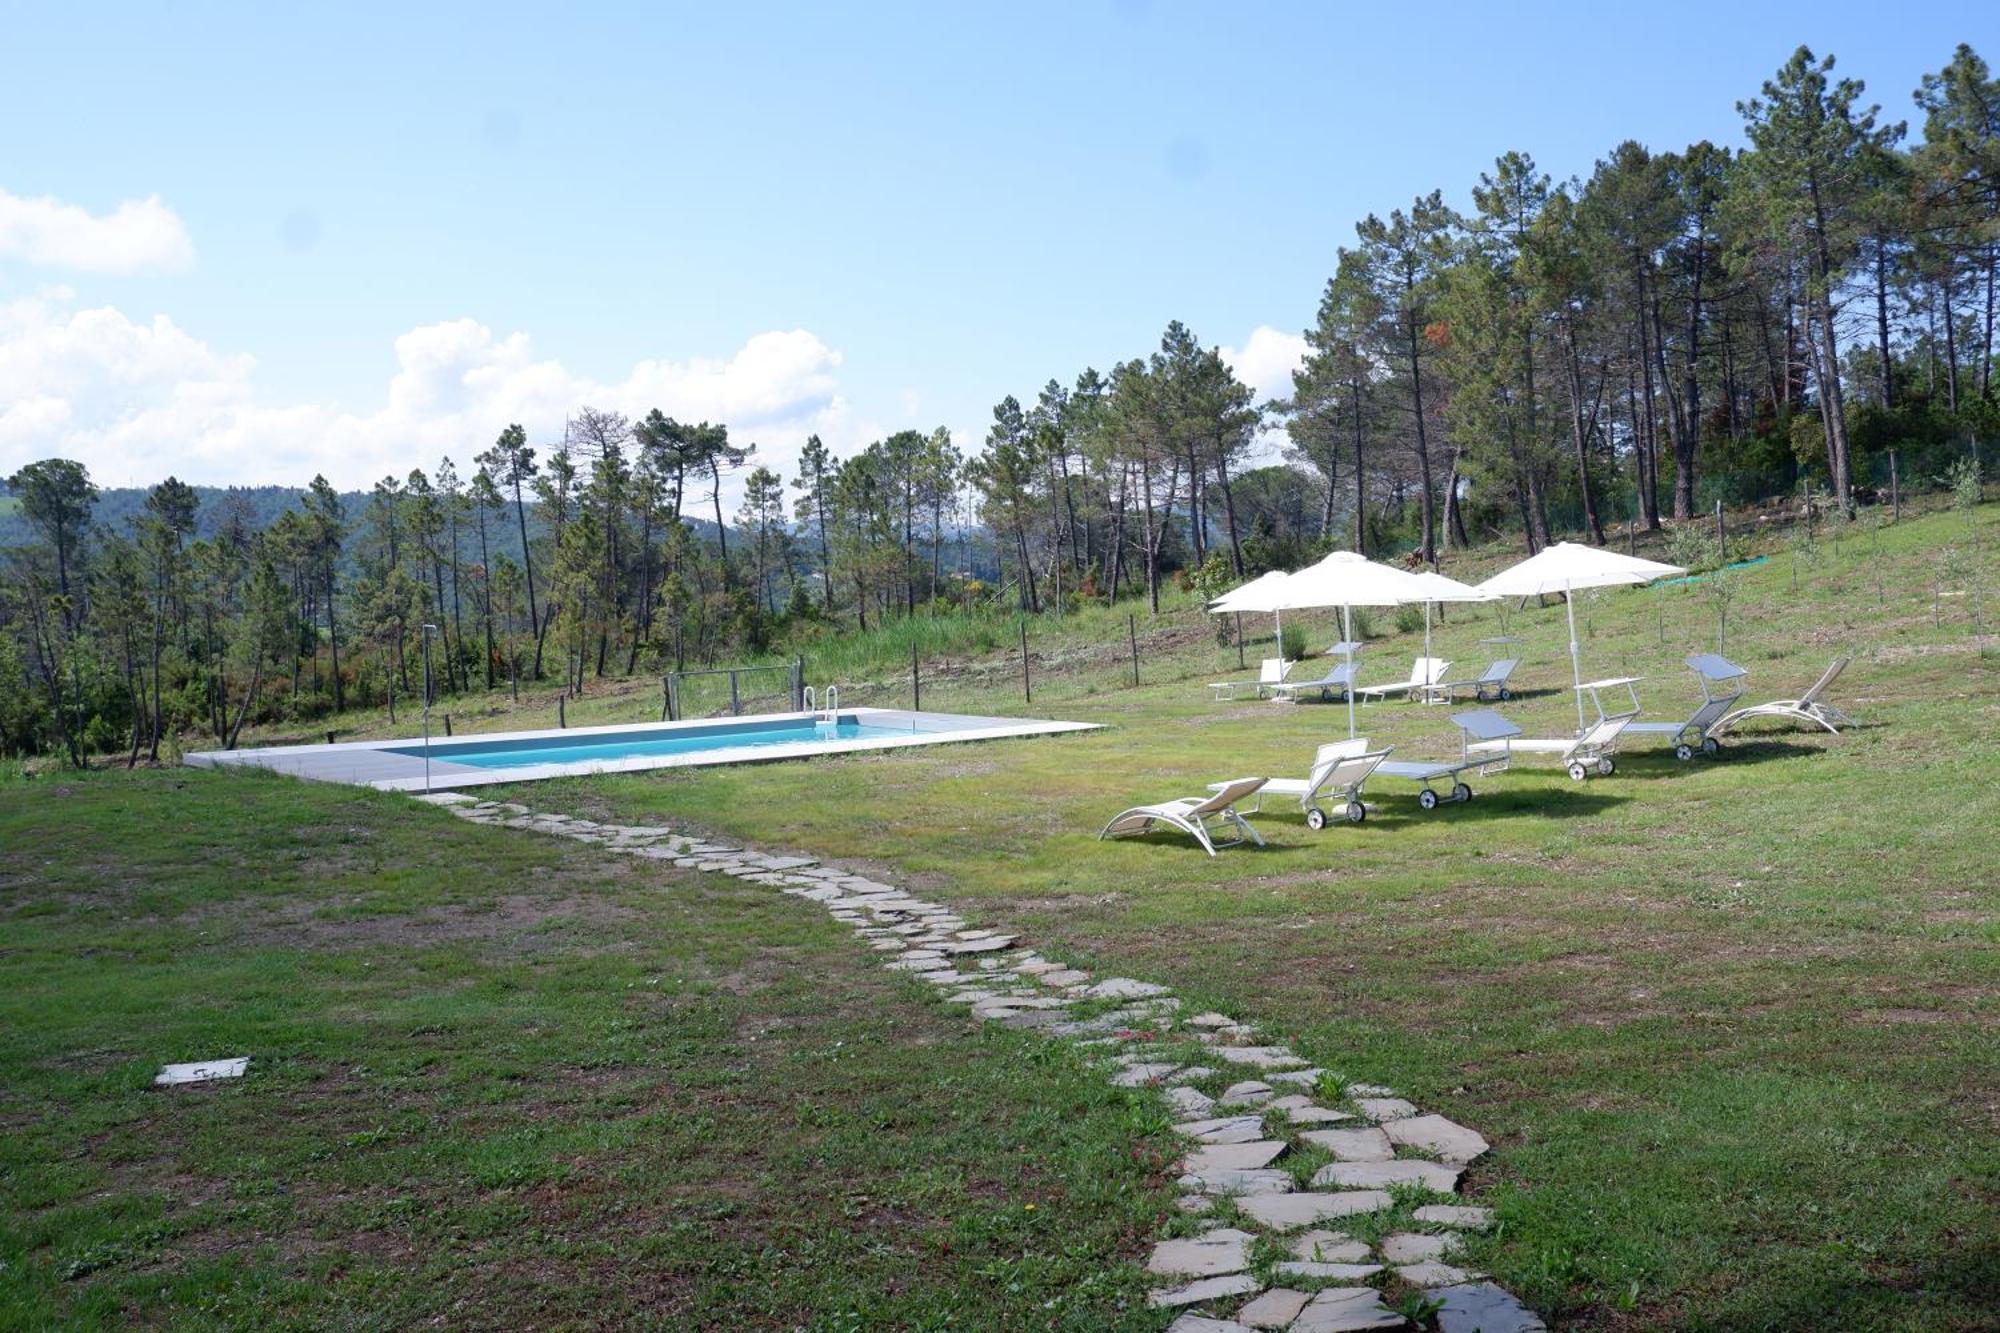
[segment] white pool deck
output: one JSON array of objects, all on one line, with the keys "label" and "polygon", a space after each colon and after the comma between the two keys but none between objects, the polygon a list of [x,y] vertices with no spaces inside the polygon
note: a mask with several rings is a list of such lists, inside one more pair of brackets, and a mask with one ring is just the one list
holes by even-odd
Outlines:
[{"label": "white pool deck", "polygon": [[1100,729],[1098,724],[1039,719],[994,717],[843,706],[839,718],[872,726],[909,727],[908,734],[840,739],[818,738],[774,744],[714,748],[677,754],[647,755],[495,768],[452,762],[449,757],[456,747],[504,742],[559,741],[587,743],[594,738],[639,735],[652,739],[812,720],[813,714],[793,712],[750,716],[529,731],[467,734],[448,739],[433,735],[427,777],[423,756],[408,753],[423,737],[189,753],[183,762],[196,767],[259,767],[307,779],[363,785],[386,791],[423,792],[596,774],[784,760],[966,741],[1035,736]]}]

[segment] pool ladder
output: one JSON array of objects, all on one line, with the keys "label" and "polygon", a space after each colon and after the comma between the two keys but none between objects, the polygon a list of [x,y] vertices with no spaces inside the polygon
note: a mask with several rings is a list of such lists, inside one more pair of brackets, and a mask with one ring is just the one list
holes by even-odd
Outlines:
[{"label": "pool ladder", "polygon": [[812,714],[815,725],[837,725],[839,693],[837,684],[825,687],[824,708],[819,708],[813,687],[809,685],[804,688],[803,698],[806,710]]}]

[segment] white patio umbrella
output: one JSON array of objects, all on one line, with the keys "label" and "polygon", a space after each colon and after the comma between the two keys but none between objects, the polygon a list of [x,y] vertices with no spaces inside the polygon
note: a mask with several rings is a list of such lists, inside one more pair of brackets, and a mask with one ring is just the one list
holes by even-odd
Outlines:
[{"label": "white patio umbrella", "polygon": [[1425,614],[1425,657],[1431,657],[1431,606],[1437,603],[1486,602],[1499,600],[1499,596],[1432,571],[1426,570],[1413,575],[1426,589]]},{"label": "white patio umbrella", "polygon": [[1291,575],[1274,569],[1226,592],[1208,605],[1207,610],[1217,614],[1249,612],[1274,614],[1277,636],[1282,654],[1282,602],[1279,594]]},{"label": "white patio umbrella", "polygon": [[1567,611],[1579,734],[1585,726],[1579,646],[1575,625],[1573,592],[1579,589],[1643,584],[1664,576],[1686,574],[1682,567],[1621,554],[1607,549],[1563,541],[1546,547],[1542,551],[1477,585],[1480,589],[1504,597],[1562,593]]},{"label": "white patio umbrella", "polygon": [[[1291,575],[1277,595],[1287,609],[1340,608],[1342,615],[1342,638],[1351,641],[1351,608],[1356,606],[1385,607],[1419,603],[1425,598],[1424,585],[1414,574],[1369,560],[1352,551],[1339,551]],[[1353,689],[1346,690],[1350,738],[1356,733]]]}]

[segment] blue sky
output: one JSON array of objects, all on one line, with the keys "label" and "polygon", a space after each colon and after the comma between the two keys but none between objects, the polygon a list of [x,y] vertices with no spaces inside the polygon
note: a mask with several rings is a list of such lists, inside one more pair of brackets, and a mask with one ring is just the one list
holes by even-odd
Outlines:
[{"label": "blue sky", "polygon": [[316,469],[349,486],[451,453],[462,463],[517,417],[546,441],[576,400],[725,420],[782,465],[810,429],[845,451],[893,428],[945,424],[973,447],[999,397],[1150,350],[1169,318],[1232,350],[1245,377],[1274,393],[1356,219],[1440,186],[1455,203],[1498,152],[1521,147],[1559,178],[1581,172],[1627,136],[1660,148],[1740,140],[1736,108],[1800,41],[1835,54],[1895,119],[1910,116],[1909,91],[1963,40],[2000,59],[2000,28],[1987,5],[1945,2],[1888,13],[1876,4],[1385,6],[1082,3],[1073,5],[633,6],[42,6],[15,10],[0,48],[0,473],[54,451],[84,458],[103,480],[305,481]]}]

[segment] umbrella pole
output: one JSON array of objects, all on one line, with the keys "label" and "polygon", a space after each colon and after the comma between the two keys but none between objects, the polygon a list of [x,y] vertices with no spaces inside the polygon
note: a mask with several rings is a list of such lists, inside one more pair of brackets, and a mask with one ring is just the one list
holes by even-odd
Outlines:
[{"label": "umbrella pole", "polygon": [[1578,720],[1578,735],[1582,733],[1585,727],[1581,687],[1580,648],[1577,638],[1574,614],[1573,592],[1566,588],[1565,594],[1570,640],[1570,653],[1572,658],[1574,690]]},{"label": "umbrella pole", "polygon": [[[1356,735],[1354,688],[1356,684],[1351,670],[1345,692],[1351,740]],[[1348,607],[1342,605],[1342,641],[1352,643],[1351,626]],[[1355,663],[1351,649],[1347,659],[1351,667]]]}]

